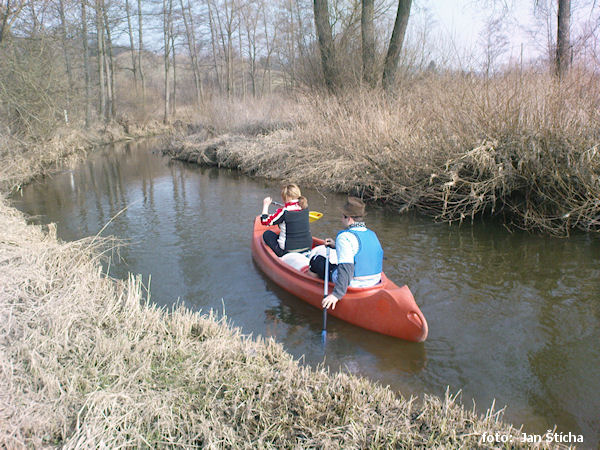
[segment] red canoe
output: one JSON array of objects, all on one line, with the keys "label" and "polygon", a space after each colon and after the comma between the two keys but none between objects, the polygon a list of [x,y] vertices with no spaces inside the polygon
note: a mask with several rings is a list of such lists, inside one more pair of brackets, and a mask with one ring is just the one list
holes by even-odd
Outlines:
[{"label": "red canoe", "polygon": [[[328,314],[360,327],[384,334],[414,342],[422,342],[427,338],[428,328],[426,320],[416,303],[412,294],[406,285],[398,287],[382,273],[382,282],[375,286],[366,288],[348,288],[346,295],[338,302],[334,310],[329,309]],[[254,224],[252,247],[252,254],[255,261],[262,271],[277,284],[285,290],[320,309],[323,296],[323,281],[307,275],[304,270],[298,270],[285,263],[272,252],[264,243],[262,233],[269,228],[260,224],[260,217],[256,217]],[[322,240],[313,238],[313,246],[323,244]],[[331,282],[329,292],[334,288]]]}]

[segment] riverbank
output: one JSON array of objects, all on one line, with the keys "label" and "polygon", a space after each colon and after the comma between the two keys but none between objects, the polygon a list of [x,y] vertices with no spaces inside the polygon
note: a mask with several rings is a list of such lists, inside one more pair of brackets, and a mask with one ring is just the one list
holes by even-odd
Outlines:
[{"label": "riverbank", "polygon": [[497,217],[510,229],[516,228],[565,237],[575,230],[600,233],[600,135],[598,129],[600,93],[597,77],[590,73],[573,71],[561,83],[550,75],[531,72],[506,73],[489,79],[451,74],[428,74],[401,84],[394,99],[376,91],[352,91],[333,96],[324,96],[314,93],[278,98],[271,101],[219,104],[198,119],[207,128],[192,136],[181,136],[172,142],[168,153],[176,159],[238,169],[252,175],[290,180],[340,192],[350,192],[397,207],[403,212],[413,208],[440,221],[454,223],[482,217]]},{"label": "riverbank", "polygon": [[59,129],[50,137],[44,140],[34,141],[29,140],[25,141],[9,135],[0,135],[0,192],[7,192],[18,190],[21,186],[30,182],[36,177],[48,175],[63,165],[71,163],[85,157],[87,152],[98,146],[110,143],[160,135],[167,135],[176,131],[179,127],[171,125],[166,125],[157,121],[149,121],[143,124],[132,123],[125,119],[121,119],[119,123],[112,123],[105,125],[101,125],[88,129],[69,127]]},{"label": "riverbank", "polygon": [[[181,308],[169,314],[151,306],[141,279],[132,276],[125,282],[103,277],[99,260],[110,253],[110,243],[91,238],[72,243],[58,242],[53,227],[27,226],[25,218],[0,196],[0,316],[0,360],[1,374],[0,441],[5,447],[75,446],[158,446],[162,445],[256,447],[435,447],[446,448],[499,447],[499,442],[482,436],[520,436],[517,430],[501,421],[501,412],[488,411],[483,417],[465,408],[452,396],[409,399],[366,380],[341,373],[330,373],[303,367],[274,342],[242,335],[222,318],[202,316]],[[48,157],[47,169],[72,152],[64,148],[53,163]],[[517,442],[506,447],[529,448],[529,444]],[[12,178],[20,184],[16,171]]]}]

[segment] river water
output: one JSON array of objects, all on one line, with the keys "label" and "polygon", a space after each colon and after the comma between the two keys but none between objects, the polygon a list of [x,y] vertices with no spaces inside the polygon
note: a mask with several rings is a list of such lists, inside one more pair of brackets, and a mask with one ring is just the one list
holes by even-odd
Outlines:
[{"label": "river water", "polygon": [[[468,408],[475,402],[480,413],[495,403],[497,409],[506,405],[505,420],[525,426],[525,432],[543,434],[556,423],[558,433],[583,434],[586,448],[598,446],[600,434],[600,237],[582,234],[562,239],[508,231],[499,224],[478,222],[451,227],[414,214],[401,215],[393,209],[369,205],[367,222],[378,234],[385,250],[384,271],[397,285],[408,284],[429,324],[429,339],[423,344],[409,343],[366,331],[330,317],[328,324],[328,339],[325,346],[320,342],[321,312],[277,287],[264,276],[252,261],[250,247],[253,218],[261,211],[263,196],[279,197],[280,183],[253,179],[231,171],[172,162],[161,156],[153,141],[100,149],[80,165],[28,186],[12,200],[37,223],[57,222],[59,238],[73,240],[102,232],[128,241],[110,265],[110,275],[124,278],[130,272],[142,274],[156,304],[169,307],[178,302],[198,311],[216,310],[246,334],[275,338],[294,356],[313,366],[321,363],[375,380],[407,395],[457,393]],[[322,211],[325,217],[312,224],[313,235],[333,238],[341,225],[339,209],[346,197],[305,187],[311,210]]]}]

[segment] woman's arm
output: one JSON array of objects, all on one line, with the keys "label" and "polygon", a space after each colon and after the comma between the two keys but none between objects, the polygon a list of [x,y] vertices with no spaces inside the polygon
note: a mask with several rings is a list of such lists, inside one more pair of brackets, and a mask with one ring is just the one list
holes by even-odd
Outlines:
[{"label": "woman's arm", "polygon": [[274,213],[269,216],[268,213],[268,209],[272,202],[271,197],[266,197],[263,201],[263,208],[261,216],[261,224],[268,226],[275,225],[281,223],[283,219],[284,208],[278,208]]}]

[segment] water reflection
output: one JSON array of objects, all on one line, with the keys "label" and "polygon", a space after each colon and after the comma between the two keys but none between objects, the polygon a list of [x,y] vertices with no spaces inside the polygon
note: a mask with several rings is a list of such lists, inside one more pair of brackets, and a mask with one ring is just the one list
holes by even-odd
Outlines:
[{"label": "water reflection", "polygon": [[[497,406],[508,404],[506,419],[524,424],[529,432],[542,433],[556,423],[560,432],[584,433],[586,447],[594,447],[600,440],[600,302],[600,241],[596,236],[579,234],[567,239],[546,238],[519,232],[509,234],[500,224],[484,223],[451,227],[411,214],[401,215],[383,207],[370,206],[367,222],[378,233],[385,250],[384,271],[398,284],[408,284],[428,321],[430,334],[425,344],[411,344],[366,331],[332,318],[328,322],[328,340],[325,348],[320,341],[321,311],[288,294],[262,275],[251,259],[250,244],[253,217],[259,213],[264,195],[278,196],[279,183],[247,178],[237,173],[169,162],[143,144],[103,149],[77,168],[25,188],[21,197],[14,198],[17,207],[45,222],[57,222],[59,236],[67,241],[103,232],[129,241],[121,251],[122,261],[112,261],[110,274],[123,278],[131,271],[151,280],[152,300],[163,307],[179,301],[196,310],[221,310],[246,333],[274,337],[294,355],[312,365],[323,363],[368,377],[408,394],[433,393],[441,396],[449,385],[452,393],[461,389],[465,403],[475,400],[479,408],[486,409],[495,397]],[[325,213],[322,219],[312,224],[313,235],[334,237],[340,226],[339,209],[345,197],[303,188],[312,209]]]}]

